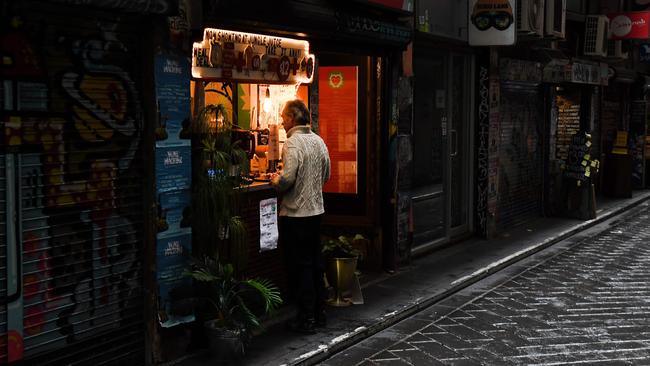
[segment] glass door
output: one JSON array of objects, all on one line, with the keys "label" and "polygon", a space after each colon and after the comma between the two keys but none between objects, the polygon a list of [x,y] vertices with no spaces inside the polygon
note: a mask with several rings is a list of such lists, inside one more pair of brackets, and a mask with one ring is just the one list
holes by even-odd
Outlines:
[{"label": "glass door", "polygon": [[447,148],[446,143],[448,112],[447,104],[448,84],[449,80],[448,73],[449,60],[447,54],[436,52],[427,52],[422,48],[422,54],[414,58],[414,65],[416,76],[414,83],[413,159],[413,183],[412,198],[414,233],[413,238],[414,252],[422,248],[426,249],[447,239],[447,189],[446,176]]},{"label": "glass door", "polygon": [[414,154],[413,159],[414,168],[412,198],[414,232],[413,253],[425,251],[466,233],[471,230],[471,189],[472,113],[473,109],[472,90],[472,56],[436,50],[431,50],[414,57],[415,77],[413,137]]},{"label": "glass door", "polygon": [[454,237],[469,232],[470,219],[471,185],[470,169],[472,140],[471,115],[473,103],[471,96],[471,78],[472,72],[471,57],[454,53],[451,57],[450,74],[450,98],[449,145],[449,183],[450,196],[449,214],[450,218],[449,222],[450,236]]}]

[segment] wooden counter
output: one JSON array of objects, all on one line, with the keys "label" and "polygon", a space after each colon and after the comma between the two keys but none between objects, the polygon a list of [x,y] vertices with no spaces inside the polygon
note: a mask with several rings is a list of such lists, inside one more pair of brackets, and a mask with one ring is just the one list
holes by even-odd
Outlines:
[{"label": "wooden counter", "polygon": [[287,283],[287,278],[284,264],[283,249],[279,244],[277,249],[263,252],[260,252],[260,212],[259,205],[262,200],[274,197],[278,197],[277,193],[268,182],[254,182],[253,184],[241,187],[240,204],[240,215],[247,229],[248,255],[248,260],[244,275],[248,277],[259,277],[269,279],[281,289],[283,293],[286,293]]}]

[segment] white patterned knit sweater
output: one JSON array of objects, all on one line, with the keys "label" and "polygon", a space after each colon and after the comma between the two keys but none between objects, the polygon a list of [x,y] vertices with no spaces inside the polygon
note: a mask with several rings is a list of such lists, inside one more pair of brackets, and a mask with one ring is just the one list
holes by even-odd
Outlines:
[{"label": "white patterned knit sweater", "polygon": [[279,212],[280,216],[303,217],[319,215],[324,213],[322,189],[324,183],[330,178],[330,160],[327,148],[321,137],[311,131],[310,126],[296,126],[287,131],[287,139],[284,145],[282,153],[283,169],[275,183],[277,188],[283,195]]}]

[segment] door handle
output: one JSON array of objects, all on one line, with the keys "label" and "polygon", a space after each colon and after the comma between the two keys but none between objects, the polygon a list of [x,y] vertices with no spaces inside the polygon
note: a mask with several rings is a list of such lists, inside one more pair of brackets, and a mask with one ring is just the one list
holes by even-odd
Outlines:
[{"label": "door handle", "polygon": [[7,303],[10,303],[21,297],[22,289],[22,250],[21,225],[19,205],[21,201],[20,180],[20,157],[13,154],[5,154],[6,188],[6,194],[5,205],[6,219],[7,257]]},{"label": "door handle", "polygon": [[451,151],[450,156],[455,158],[458,154],[458,144],[457,137],[458,135],[456,130],[454,129],[450,129],[450,133]]}]

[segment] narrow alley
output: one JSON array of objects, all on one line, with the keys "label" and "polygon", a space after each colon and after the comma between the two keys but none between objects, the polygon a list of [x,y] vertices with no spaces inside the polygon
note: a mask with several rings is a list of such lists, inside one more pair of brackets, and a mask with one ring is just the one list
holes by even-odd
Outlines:
[{"label": "narrow alley", "polygon": [[600,225],[589,233],[567,240],[474,285],[326,360],[323,364],[332,365],[552,365],[584,364],[631,365],[650,364],[650,206],[646,203],[605,225]]}]

